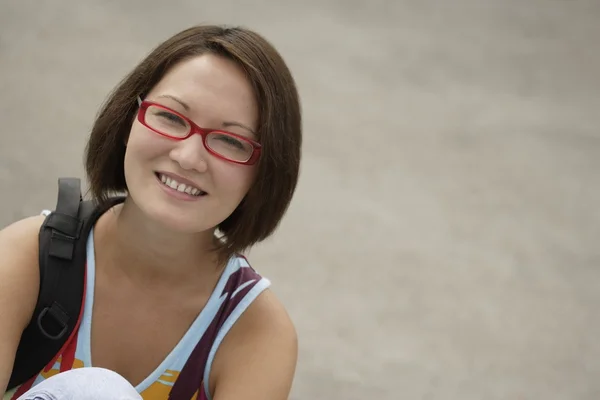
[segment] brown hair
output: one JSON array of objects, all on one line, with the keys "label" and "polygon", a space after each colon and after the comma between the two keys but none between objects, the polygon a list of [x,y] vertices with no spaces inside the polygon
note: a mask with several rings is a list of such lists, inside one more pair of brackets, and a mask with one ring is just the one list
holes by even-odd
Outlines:
[{"label": "brown hair", "polygon": [[226,57],[237,63],[245,72],[254,89],[259,110],[258,139],[263,147],[257,169],[256,180],[244,199],[232,214],[218,226],[224,237],[217,249],[224,260],[235,253],[242,252],[254,244],[270,236],[278,226],[290,203],[298,181],[302,139],[301,115],[299,98],[294,80],[283,59],[274,47],[257,33],[241,27],[197,26],[180,32],[159,45],[116,87],[100,110],[92,129],[86,149],[85,164],[92,195],[101,204],[105,204],[112,194],[127,191],[124,173],[125,142],[138,109],[136,101],[137,96],[143,98],[162,78],[168,70],[176,64],[191,57],[209,53]]}]

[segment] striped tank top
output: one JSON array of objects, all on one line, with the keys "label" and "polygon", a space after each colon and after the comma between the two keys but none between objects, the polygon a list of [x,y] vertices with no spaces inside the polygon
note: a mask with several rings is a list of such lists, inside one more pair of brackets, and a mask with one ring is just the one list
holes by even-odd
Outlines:
[{"label": "striped tank top", "polygon": [[[229,261],[207,303],[183,337],[155,370],[135,388],[145,400],[177,400],[181,399],[204,400],[212,399],[208,390],[208,380],[214,356],[224,337],[246,309],[270,284],[269,280],[261,276],[251,268],[244,256],[234,256]],[[87,241],[86,285],[83,305],[79,325],[61,351],[49,365],[34,378],[4,395],[3,400],[14,400],[34,386],[54,375],[72,369],[91,366],[91,329],[95,276],[94,235],[92,228]]]}]

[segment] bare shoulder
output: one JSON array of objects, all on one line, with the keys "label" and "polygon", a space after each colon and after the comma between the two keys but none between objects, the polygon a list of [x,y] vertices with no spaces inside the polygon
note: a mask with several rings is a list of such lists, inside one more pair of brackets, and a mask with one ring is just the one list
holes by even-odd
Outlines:
[{"label": "bare shoulder", "polygon": [[10,238],[17,239],[22,239],[29,236],[33,233],[36,240],[40,229],[46,217],[43,215],[37,215],[25,218],[24,218],[13,223],[1,229],[0,230],[0,238],[3,240]]},{"label": "bare shoulder", "polygon": [[282,303],[270,289],[265,289],[254,301],[239,319],[240,332],[260,330],[264,333],[272,333],[273,329],[281,333],[280,329],[295,336],[295,328],[291,319],[287,311]]},{"label": "bare shoulder", "polygon": [[0,326],[0,393],[4,392],[12,367],[15,353],[22,333],[31,318],[37,301],[39,286],[38,236],[40,228],[44,220],[43,215],[24,219],[14,223],[0,230],[0,315],[2,319]]},{"label": "bare shoulder", "polygon": [[11,307],[20,315],[14,315],[19,320],[20,324],[27,323],[37,300],[39,285],[39,254],[38,237],[40,228],[44,220],[45,216],[35,216],[20,220],[0,230],[0,310],[5,311],[6,304],[18,302],[19,307]]},{"label": "bare shoulder", "polygon": [[241,398],[250,399],[287,399],[291,388],[296,367],[298,348],[298,341],[296,329],[285,307],[272,291],[268,289],[257,297],[227,334],[216,355],[211,376],[211,390],[214,400]]}]

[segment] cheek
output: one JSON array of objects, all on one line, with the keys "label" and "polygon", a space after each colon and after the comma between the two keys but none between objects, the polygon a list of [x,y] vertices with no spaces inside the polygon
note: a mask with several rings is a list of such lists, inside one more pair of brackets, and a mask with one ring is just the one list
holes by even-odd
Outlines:
[{"label": "cheek", "polygon": [[124,171],[126,183],[130,190],[135,190],[134,188],[145,180],[147,176],[147,172],[150,168],[150,163],[158,157],[168,153],[168,144],[157,135],[147,131],[144,127],[134,127],[131,130],[126,146],[124,162]]},{"label": "cheek", "polygon": [[242,200],[249,190],[253,183],[255,178],[254,167],[234,166],[226,165],[218,171],[215,171],[216,178],[219,179],[220,185],[223,191],[229,195],[232,201],[239,202]]},{"label": "cheek", "polygon": [[156,156],[167,151],[168,144],[157,135],[150,132],[145,128],[138,124],[134,124],[131,130],[127,144],[126,153],[126,161],[128,158],[132,161],[137,160],[142,161]]}]

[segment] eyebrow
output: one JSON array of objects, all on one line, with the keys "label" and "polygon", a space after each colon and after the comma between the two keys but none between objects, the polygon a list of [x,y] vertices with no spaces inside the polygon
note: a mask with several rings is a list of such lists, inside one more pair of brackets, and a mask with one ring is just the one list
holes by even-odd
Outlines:
[{"label": "eyebrow", "polygon": [[[238,122],[232,121],[224,121],[221,125],[225,128],[233,126],[236,126],[244,129],[256,136],[256,132],[247,126]],[[185,110],[189,112],[192,108],[186,103],[180,99],[174,96],[166,94],[158,96],[160,98],[168,98],[180,104]]]},{"label": "eyebrow", "polygon": [[183,101],[174,96],[166,94],[158,96],[160,98],[168,98],[180,104],[186,111],[190,111],[190,106]]},{"label": "eyebrow", "polygon": [[231,121],[224,121],[221,125],[225,128],[232,126],[236,126],[244,129],[256,136],[256,133],[250,128],[240,123]]}]

